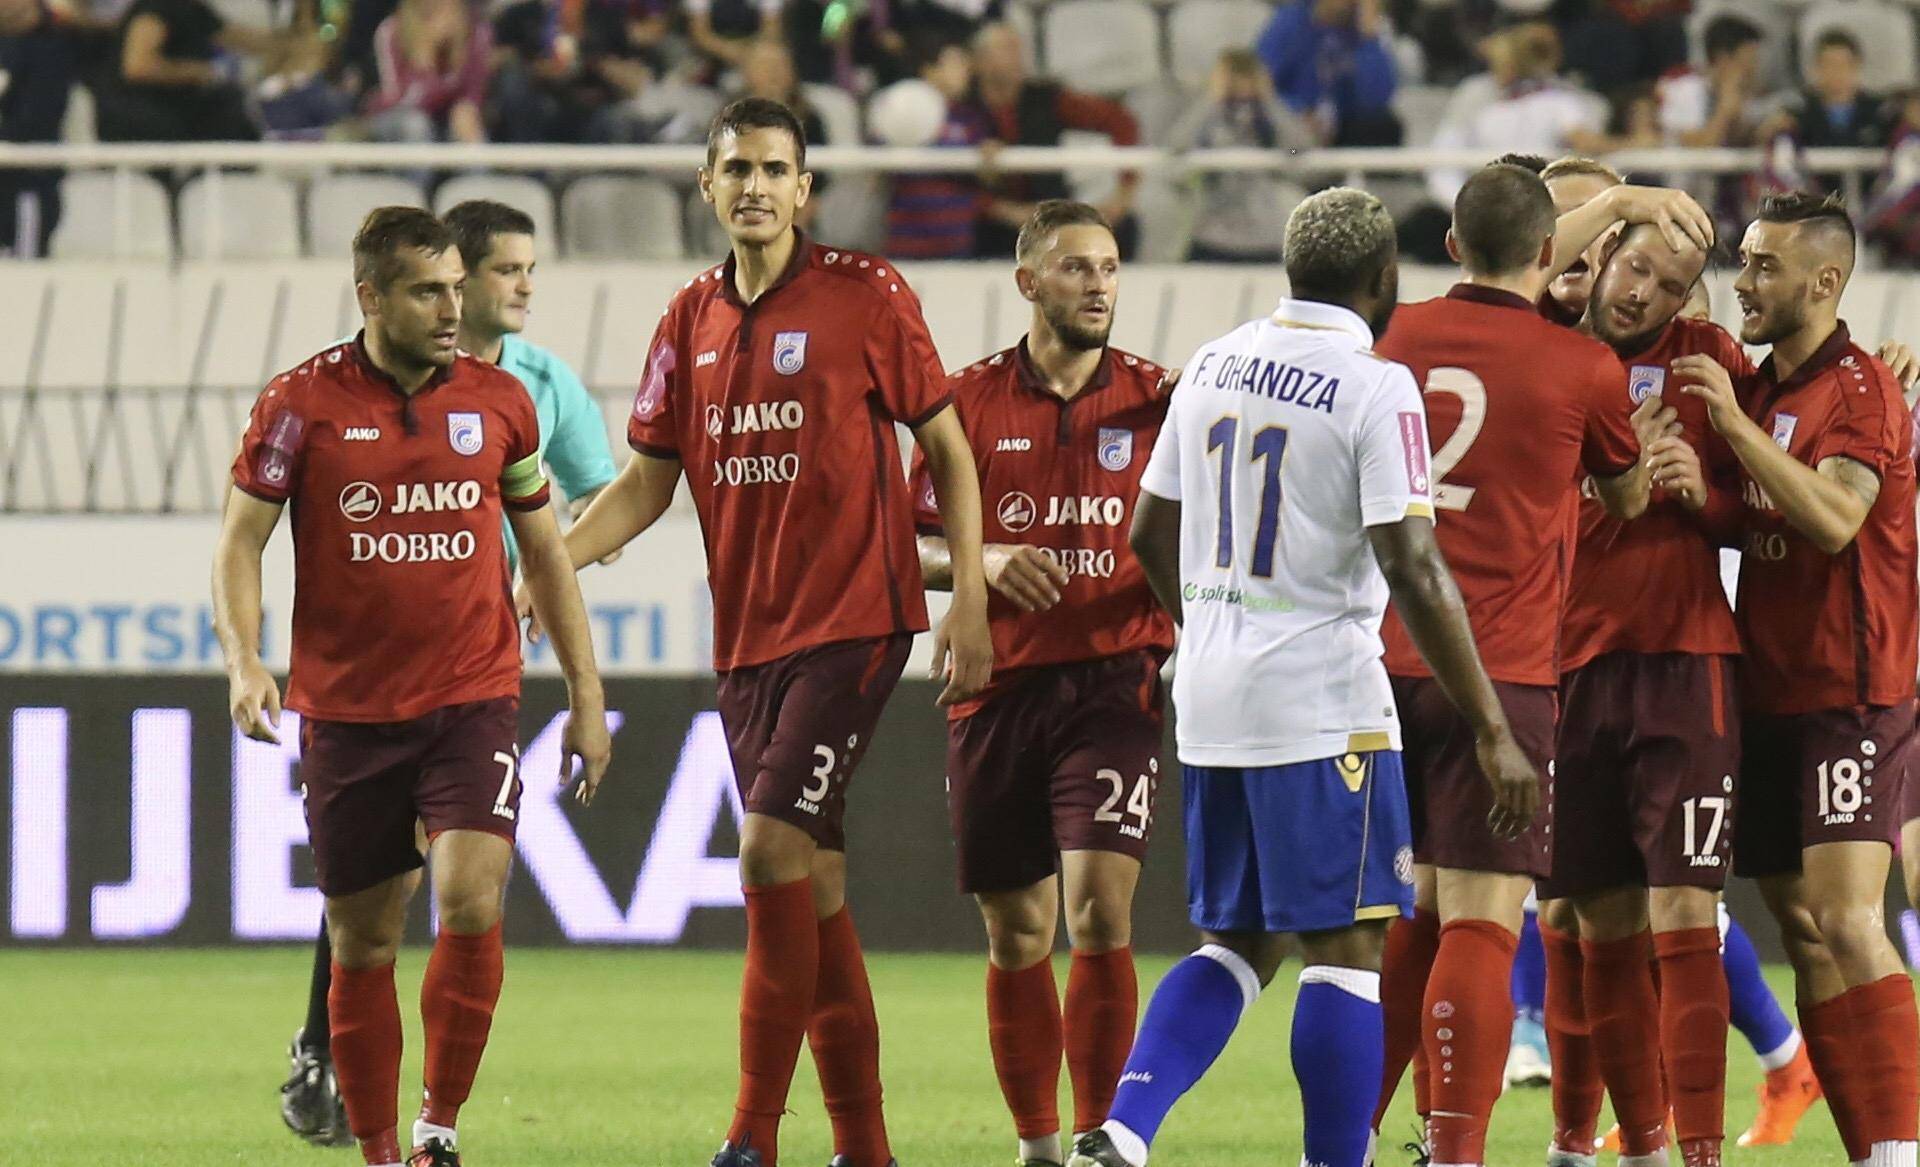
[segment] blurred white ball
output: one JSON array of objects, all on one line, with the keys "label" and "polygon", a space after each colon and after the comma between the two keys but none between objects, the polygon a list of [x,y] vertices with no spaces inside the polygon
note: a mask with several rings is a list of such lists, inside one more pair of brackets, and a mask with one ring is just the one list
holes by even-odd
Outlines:
[{"label": "blurred white ball", "polygon": [[947,101],[940,91],[924,80],[913,78],[896,82],[876,92],[868,105],[868,121],[871,132],[883,144],[901,147],[917,147],[929,145],[937,140],[946,119]]}]

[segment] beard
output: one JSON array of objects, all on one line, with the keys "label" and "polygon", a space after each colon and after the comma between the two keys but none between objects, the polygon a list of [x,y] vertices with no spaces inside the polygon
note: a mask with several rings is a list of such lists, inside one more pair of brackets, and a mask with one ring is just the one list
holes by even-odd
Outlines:
[{"label": "beard", "polygon": [[1807,315],[1805,296],[1798,296],[1787,302],[1762,306],[1760,316],[1750,324],[1743,320],[1740,335],[1741,342],[1751,345],[1771,345],[1794,334],[1805,327]]},{"label": "beard", "polygon": [[1047,305],[1043,309],[1044,318],[1052,331],[1068,348],[1083,352],[1097,350],[1106,346],[1111,330],[1112,313],[1108,314],[1107,323],[1097,327],[1089,327],[1079,324],[1076,320],[1078,305],[1063,306]]}]

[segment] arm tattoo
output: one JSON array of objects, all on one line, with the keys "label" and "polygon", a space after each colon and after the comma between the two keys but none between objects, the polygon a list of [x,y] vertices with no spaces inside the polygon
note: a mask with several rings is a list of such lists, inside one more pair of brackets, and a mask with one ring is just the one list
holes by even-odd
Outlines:
[{"label": "arm tattoo", "polygon": [[1867,466],[1853,459],[1842,456],[1833,456],[1822,460],[1816,468],[1821,476],[1844,485],[1859,497],[1869,509],[1876,500],[1881,487],[1880,477]]}]

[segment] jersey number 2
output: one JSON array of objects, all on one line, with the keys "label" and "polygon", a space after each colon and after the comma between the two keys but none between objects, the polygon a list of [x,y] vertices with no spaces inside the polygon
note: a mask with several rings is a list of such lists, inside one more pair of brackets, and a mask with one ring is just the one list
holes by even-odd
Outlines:
[{"label": "jersey number 2", "polygon": [[[1252,438],[1250,460],[1264,463],[1258,516],[1250,571],[1254,577],[1270,578],[1273,573],[1282,492],[1280,475],[1288,438],[1287,427],[1274,425],[1262,428]],[[1225,416],[1218,419],[1208,430],[1208,454],[1220,453],[1218,512],[1219,520],[1216,543],[1216,567],[1225,568],[1232,566],[1234,550],[1233,509],[1234,459],[1240,418]]]},{"label": "jersey number 2", "polygon": [[1486,418],[1487,394],[1484,382],[1470,370],[1457,367],[1436,367],[1429,371],[1423,391],[1428,396],[1439,394],[1456,397],[1461,403],[1460,420],[1446,442],[1434,453],[1432,461],[1433,503],[1440,510],[1466,511],[1474,496],[1476,488],[1445,482],[1446,477],[1465,457],[1480,434]]}]

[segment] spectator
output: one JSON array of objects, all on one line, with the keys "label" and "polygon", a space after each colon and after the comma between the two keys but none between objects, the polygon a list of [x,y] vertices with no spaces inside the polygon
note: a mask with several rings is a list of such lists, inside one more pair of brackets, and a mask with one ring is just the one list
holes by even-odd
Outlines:
[{"label": "spectator", "polygon": [[96,91],[99,138],[108,141],[254,140],[260,137],[238,82],[242,54],[260,56],[273,51],[279,40],[269,32],[228,23],[204,0],[134,0],[118,28],[114,73]]},{"label": "spectator", "polygon": [[[792,53],[784,42],[774,37],[761,37],[750,43],[740,65],[742,87],[735,97],[758,97],[778,102],[792,111],[801,123],[808,148],[829,144],[824,120],[809,104],[797,74]],[[829,175],[815,173],[808,203],[796,210],[795,223],[802,229],[809,229],[819,209],[819,199],[829,187]]]},{"label": "spectator", "polygon": [[[921,175],[905,174],[893,178],[888,209],[885,254],[896,259],[965,259],[975,255],[976,224],[986,199],[979,180],[967,174],[942,173]],[[930,47],[923,48],[919,77],[936,88],[947,101],[945,121],[932,145],[947,147],[977,147],[988,140],[990,129],[982,112],[968,101],[973,69],[971,54],[963,43],[929,41]]]},{"label": "spectator", "polygon": [[1745,145],[1761,118],[1757,108],[1763,34],[1755,24],[1737,15],[1723,14],[1710,21],[1704,31],[1705,69],[1686,67],[1668,72],[1656,85],[1662,136],[1673,144],[1696,147]]},{"label": "spectator", "polygon": [[1255,45],[1278,94],[1295,112],[1313,119],[1321,141],[1336,146],[1384,146],[1401,144],[1403,130],[1390,105],[1397,85],[1396,66],[1380,0],[1292,0],[1278,8]]},{"label": "spectator", "polygon": [[523,0],[503,10],[493,23],[497,65],[490,86],[490,124],[494,140],[510,142],[556,142],[597,140],[592,130],[608,107],[641,95],[659,73],[668,12],[653,0]]},{"label": "spectator", "polygon": [[723,0],[716,6],[715,0],[684,0],[688,34],[695,48],[727,67],[741,67],[757,41],[781,37],[784,0]]},{"label": "spectator", "polygon": [[[18,143],[59,141],[78,66],[74,32],[40,0],[0,0],[0,77],[6,77],[5,89],[0,89],[0,141]],[[28,257],[42,254],[60,216],[59,171],[8,170],[0,170],[0,255]]]},{"label": "spectator", "polygon": [[1862,51],[1856,37],[1841,29],[1830,29],[1817,39],[1807,78],[1809,85],[1783,109],[1772,130],[1791,134],[1800,148],[1837,147],[1883,147],[1888,144],[1890,131],[1888,111],[1880,97],[1863,90],[1861,78]]},{"label": "spectator", "polygon": [[879,57],[875,62],[881,84],[919,75],[926,58],[921,47],[928,43],[968,45],[985,25],[1003,20],[1006,0],[893,0],[876,13],[875,39]]},{"label": "spectator", "polygon": [[488,89],[492,42],[490,26],[474,19],[461,0],[402,0],[399,9],[381,24],[374,38],[379,83],[366,102],[369,135],[377,141],[478,143],[485,140],[483,110]]},{"label": "spectator", "polygon": [[1686,63],[1689,50],[1685,22],[1692,0],[1566,0],[1559,7],[1566,44],[1571,47],[1566,71],[1593,90],[1609,94],[1655,80],[1665,73]]},{"label": "spectator", "polygon": [[[975,101],[984,114],[996,140],[1004,144],[1055,146],[1064,130],[1073,129],[1104,133],[1116,146],[1132,146],[1140,141],[1138,122],[1123,105],[1105,98],[1070,90],[1053,81],[1028,78],[1021,35],[1006,23],[984,26],[974,41]],[[987,176],[990,197],[976,234],[978,253],[982,258],[1004,259],[1013,253],[1020,227],[1042,200],[1070,197],[1065,175],[1054,172]],[[1121,172],[1114,192],[1098,207],[1112,227],[1123,256],[1131,256],[1140,228],[1132,210],[1139,179],[1135,172]]]},{"label": "spectator", "polygon": [[[1207,93],[1171,129],[1167,145],[1176,150],[1242,147],[1295,151],[1312,148],[1317,142],[1311,128],[1280,102],[1258,57],[1247,48],[1223,51],[1210,76]],[[1270,172],[1207,173],[1199,179],[1201,202],[1187,259],[1197,262],[1280,263],[1280,245],[1289,208],[1284,201],[1284,183]]]},{"label": "spectator", "polygon": [[[1560,40],[1552,25],[1537,21],[1515,25],[1490,39],[1488,50],[1490,70],[1500,85],[1496,97],[1477,109],[1450,109],[1433,142],[1435,148],[1479,148],[1491,153],[1504,150],[1553,156],[1595,141],[1606,124],[1607,104],[1596,95],[1564,83],[1558,75],[1561,58]],[[1428,185],[1433,198],[1443,207],[1450,207],[1467,175],[1460,170],[1438,169],[1429,174]]]},{"label": "spectator", "polygon": [[1909,268],[1920,267],[1920,89],[1903,94],[1899,104],[1899,112],[1878,194],[1866,222],[1865,233],[1869,241],[1883,247],[1889,263]]},{"label": "spectator", "polygon": [[280,54],[263,69],[264,75],[256,88],[260,122],[267,138],[278,140],[318,140],[342,120],[351,116],[358,104],[354,94],[342,81],[331,38],[322,39],[320,5],[314,0],[299,0],[295,3],[289,36]]}]

